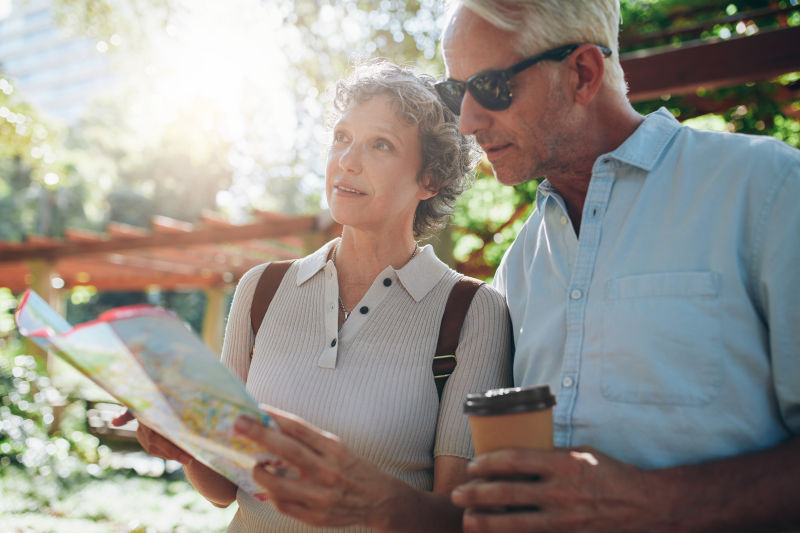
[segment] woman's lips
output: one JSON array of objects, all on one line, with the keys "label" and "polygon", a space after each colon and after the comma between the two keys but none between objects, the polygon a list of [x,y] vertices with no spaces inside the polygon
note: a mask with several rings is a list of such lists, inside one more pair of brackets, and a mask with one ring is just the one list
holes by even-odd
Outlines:
[{"label": "woman's lips", "polygon": [[353,195],[363,195],[366,194],[354,188],[347,185],[342,184],[340,185],[335,185],[334,188],[336,192],[344,194]]}]

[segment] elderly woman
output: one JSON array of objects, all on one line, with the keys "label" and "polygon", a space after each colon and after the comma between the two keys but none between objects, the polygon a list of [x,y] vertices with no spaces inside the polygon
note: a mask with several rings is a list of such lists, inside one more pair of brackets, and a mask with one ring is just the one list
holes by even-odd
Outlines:
[{"label": "elderly woman", "polygon": [[430,245],[420,247],[416,241],[442,226],[473,165],[472,144],[458,132],[455,115],[439,100],[430,78],[382,61],[359,67],[351,78],[338,84],[334,103],[338,117],[333,127],[326,174],[326,194],[333,218],[343,225],[342,236],[288,267],[256,336],[249,320],[254,291],[265,264],[246,273],[237,286],[228,322],[222,357],[224,364],[245,382],[250,393],[265,405],[280,431],[240,418],[236,429],[279,457],[294,475],[284,476],[267,464],[254,468],[254,479],[266,490],[267,502],[257,500],[145,428],[139,438],[151,453],[181,460],[192,484],[215,505],[226,506],[236,499],[240,505],[228,532],[321,531],[315,526],[346,527],[345,531],[460,531],[461,512],[449,502],[449,491],[466,480],[466,465],[473,452],[462,404],[466,394],[510,383],[508,316],[503,300],[489,285],[480,286],[467,311],[456,352],[458,363],[439,399],[431,367],[445,302],[459,275],[438,259]]}]

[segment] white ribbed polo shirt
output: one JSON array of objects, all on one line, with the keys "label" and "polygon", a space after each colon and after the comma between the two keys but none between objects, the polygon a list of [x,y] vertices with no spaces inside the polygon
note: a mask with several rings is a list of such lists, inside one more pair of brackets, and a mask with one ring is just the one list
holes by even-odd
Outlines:
[{"label": "white ribbed polo shirt", "polygon": [[[465,319],[457,352],[458,364],[445,389],[440,407],[431,367],[445,302],[459,275],[436,257],[431,246],[424,246],[410,262],[398,271],[390,266],[380,273],[340,330],[337,326],[338,283],[335,265],[326,258],[338,239],[291,265],[275,295],[261,325],[252,362],[249,354],[254,341],[249,319],[254,288],[266,265],[257,266],[245,274],[236,289],[228,321],[222,357],[223,363],[245,382],[250,393],[259,401],[294,413],[337,436],[356,454],[420,490],[433,489],[433,458],[439,454],[470,458],[473,453],[467,420],[461,411],[465,394],[510,384],[509,327],[504,299],[487,284],[478,290]],[[267,503],[261,503],[240,490],[238,497],[239,509],[230,526],[228,532],[321,531],[279,514]],[[334,531],[364,531],[359,527]]]}]

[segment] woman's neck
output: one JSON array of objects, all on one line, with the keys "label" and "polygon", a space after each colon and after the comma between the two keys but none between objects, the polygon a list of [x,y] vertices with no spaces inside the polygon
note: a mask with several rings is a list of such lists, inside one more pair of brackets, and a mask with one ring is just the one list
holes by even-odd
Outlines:
[{"label": "woman's neck", "polygon": [[363,278],[369,278],[370,282],[383,270],[390,265],[396,269],[402,268],[409,260],[417,245],[411,232],[403,235],[375,235],[345,228],[342,237],[337,245],[336,256],[337,269],[342,273],[346,270],[348,277]]},{"label": "woman's neck", "polygon": [[380,272],[390,265],[396,269],[402,268],[415,255],[417,246],[410,231],[407,235],[374,235],[361,232],[346,227],[341,239],[331,252],[331,257],[335,251],[335,263],[339,280],[340,292],[345,304],[354,305],[358,302]]}]

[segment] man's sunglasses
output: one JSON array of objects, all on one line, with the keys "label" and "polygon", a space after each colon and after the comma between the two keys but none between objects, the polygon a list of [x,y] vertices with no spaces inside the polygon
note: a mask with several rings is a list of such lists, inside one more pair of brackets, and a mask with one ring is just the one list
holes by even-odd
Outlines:
[{"label": "man's sunglasses", "polygon": [[[457,81],[452,79],[436,82],[435,87],[442,100],[455,114],[459,116],[462,101],[467,89],[478,103],[488,110],[499,111],[507,109],[512,104],[512,91],[509,83],[511,78],[517,74],[543,60],[562,61],[575,51],[581,44],[574,43],[555,48],[525,59],[509,68],[504,70],[489,70],[478,73],[472,76],[465,81]],[[613,53],[610,49],[601,45],[596,45],[605,57],[609,57]]]}]

